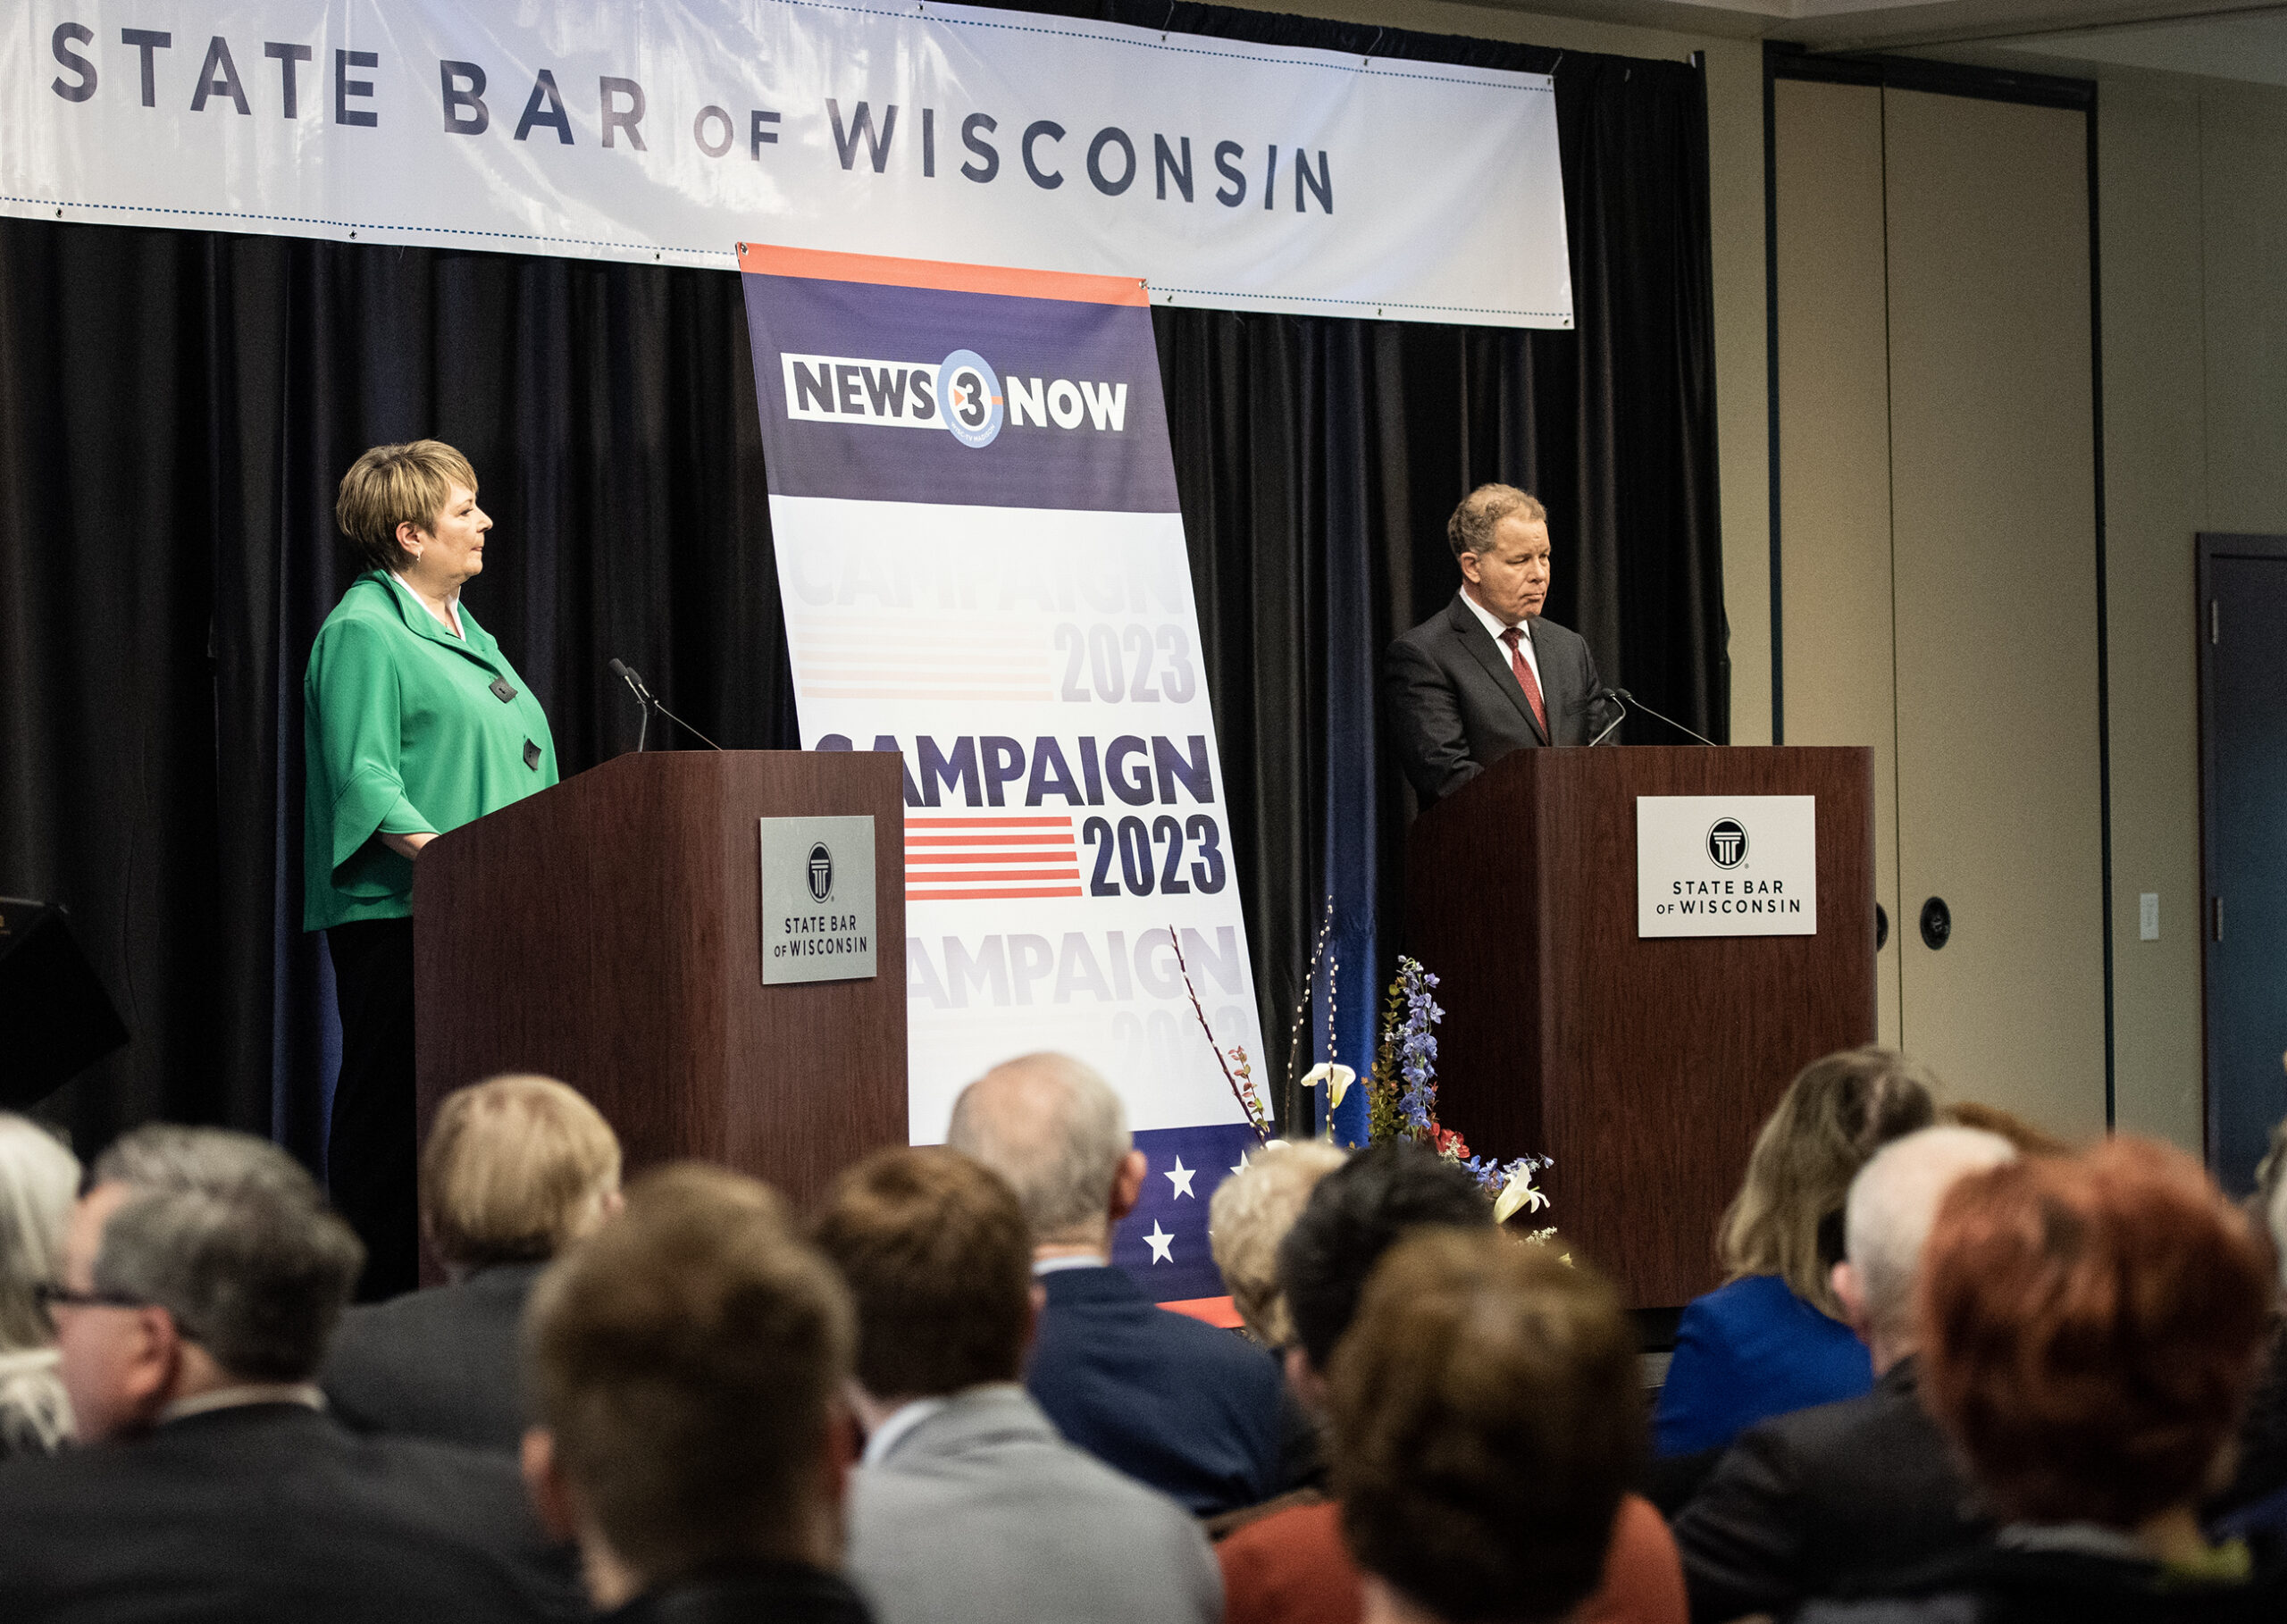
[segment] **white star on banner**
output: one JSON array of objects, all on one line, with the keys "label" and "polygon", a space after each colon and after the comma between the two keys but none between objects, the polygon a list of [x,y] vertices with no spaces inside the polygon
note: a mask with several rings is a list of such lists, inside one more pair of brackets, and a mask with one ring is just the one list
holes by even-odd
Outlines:
[{"label": "white star on banner", "polygon": [[1244,1173],[1249,1165],[1249,1157],[1243,1151],[1239,1162],[1229,1169],[1230,1173],[1236,1175]]},{"label": "white star on banner", "polygon": [[1196,1198],[1193,1182],[1197,1170],[1186,1168],[1178,1155],[1175,1159],[1173,1171],[1165,1171],[1162,1176],[1169,1179],[1172,1187],[1171,1200],[1185,1196]]},{"label": "white star on banner", "polygon": [[1170,1248],[1175,1236],[1165,1232],[1155,1218],[1152,1232],[1143,1237],[1151,1248],[1152,1264],[1173,1261]]}]

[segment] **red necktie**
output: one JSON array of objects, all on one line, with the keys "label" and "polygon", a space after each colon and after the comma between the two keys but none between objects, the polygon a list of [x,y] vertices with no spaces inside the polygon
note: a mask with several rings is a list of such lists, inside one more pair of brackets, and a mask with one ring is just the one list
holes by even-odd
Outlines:
[{"label": "red necktie", "polygon": [[1520,628],[1512,625],[1501,634],[1501,640],[1509,647],[1513,672],[1525,694],[1533,714],[1545,737],[1548,736],[1546,717],[1541,691],[1530,664],[1523,656],[1519,644],[1522,634]]}]

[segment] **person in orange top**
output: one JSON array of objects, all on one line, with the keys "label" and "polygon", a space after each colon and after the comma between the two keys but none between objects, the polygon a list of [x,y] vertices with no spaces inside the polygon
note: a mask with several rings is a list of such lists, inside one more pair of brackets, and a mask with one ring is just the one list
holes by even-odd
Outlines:
[{"label": "person in orange top", "polygon": [[[1384,1296],[1430,1292],[1433,1280],[1401,1258],[1378,1273],[1376,1266],[1404,1240],[1443,1236],[1512,1260],[1494,1295],[1524,1292],[1545,1328],[1573,1324],[1572,1338],[1556,1344],[1574,1364],[1595,1353],[1604,1365],[1518,1364],[1497,1390],[1463,1395],[1474,1420],[1505,1419],[1504,1431],[1470,1446],[1482,1477],[1457,1510],[1452,1498],[1440,1499],[1420,1550],[1431,1568],[1453,1565],[1456,1538],[1498,1548],[1538,1594],[1495,1598],[1460,1618],[1573,1619],[1579,1624],[1686,1624],[1688,1611],[1680,1556],[1662,1519],[1646,1501],[1624,1491],[1644,1444],[1643,1402],[1629,1328],[1610,1290],[1594,1277],[1494,1228],[1487,1201],[1467,1173],[1419,1146],[1402,1143],[1361,1152],[1321,1182],[1279,1250],[1279,1273],[1296,1339],[1283,1353],[1294,1393],[1322,1419],[1336,1408],[1335,1391],[1370,1276]],[[1232,1532],[1217,1548],[1225,1584],[1227,1624],[1362,1624],[1375,1582],[1352,1554],[1359,1511],[1346,1507],[1338,1421],[1333,1478],[1337,1497],[1300,1494]],[[1460,1341],[1428,1362],[1441,1368],[1462,1357]],[[1580,1560],[1588,1561],[1587,1580],[1563,1595]],[[1562,1436],[1546,1421],[1563,1415],[1575,1436]],[[1593,1330],[1618,1352],[1579,1339]]]}]

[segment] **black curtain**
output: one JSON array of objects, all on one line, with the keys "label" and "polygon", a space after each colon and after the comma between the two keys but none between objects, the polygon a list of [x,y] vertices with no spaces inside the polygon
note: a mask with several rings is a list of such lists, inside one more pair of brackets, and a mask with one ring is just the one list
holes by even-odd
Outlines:
[{"label": "black curtain", "polygon": [[[601,666],[615,654],[642,669],[670,705],[732,748],[796,743],[741,289],[733,272],[13,220],[0,222],[0,893],[63,900],[134,1035],[51,1105],[84,1152],[153,1116],[269,1131],[314,1160],[332,1065],[331,985],[318,939],[300,933],[301,677],[311,638],[353,571],[330,516],[339,474],[367,444],[432,435],[469,453],[498,531],[468,599],[547,706],[567,775],[632,745],[635,718]],[[1532,488],[1548,506],[1559,557],[1550,615],[1587,634],[1607,674],[1720,740],[1728,712],[1715,508],[1704,88],[1696,69],[1149,1],[1089,10],[1116,21],[1274,43],[1554,72],[1575,291],[1574,331],[1517,331],[1204,311],[1154,312],[1183,500],[1272,1080],[1324,898],[1336,898],[1345,1059],[1358,1057],[1393,950],[1406,791],[1381,756],[1372,691],[1381,648],[1453,591],[1443,522],[1462,492],[1489,478]]]}]

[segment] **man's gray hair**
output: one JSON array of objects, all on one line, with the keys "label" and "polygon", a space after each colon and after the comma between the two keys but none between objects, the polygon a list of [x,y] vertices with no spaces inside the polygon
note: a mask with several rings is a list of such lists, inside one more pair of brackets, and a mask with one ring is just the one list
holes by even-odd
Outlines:
[{"label": "man's gray hair", "polygon": [[1040,1052],[1005,1063],[964,1090],[954,1105],[947,1143],[1001,1175],[1016,1190],[1036,1243],[1088,1243],[1100,1238],[1121,1163],[1133,1146],[1120,1098],[1096,1071],[1068,1055]]},{"label": "man's gray hair", "polygon": [[1874,1331],[1894,1339],[1912,1335],[1914,1301],[1922,1252],[1943,1197],[1959,1177],[2015,1160],[2018,1153],[2006,1139],[1983,1130],[1939,1125],[1901,1136],[1877,1152],[1857,1174],[1848,1189],[1845,1217],[1845,1254],[1858,1278],[1865,1312]]},{"label": "man's gray hair", "polygon": [[136,1130],[96,1159],[92,1184],[124,1185],[130,1193],[105,1223],[92,1276],[97,1291],[121,1293],[168,1310],[184,1335],[201,1345],[229,1375],[245,1381],[302,1381],[314,1374],[364,1263],[364,1247],[346,1223],[326,1208],[314,1180],[281,1148],[252,1136],[214,1129],[162,1126]]}]

